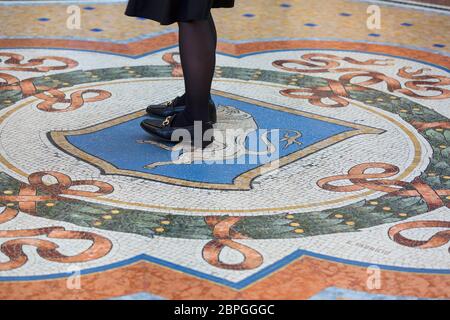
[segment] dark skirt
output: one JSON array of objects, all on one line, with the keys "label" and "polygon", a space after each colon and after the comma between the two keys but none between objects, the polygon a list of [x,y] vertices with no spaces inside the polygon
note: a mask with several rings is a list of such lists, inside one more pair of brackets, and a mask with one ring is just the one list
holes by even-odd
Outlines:
[{"label": "dark skirt", "polygon": [[162,25],[168,25],[179,21],[202,20],[207,18],[211,8],[233,8],[235,0],[129,0],[125,13],[128,16],[144,18],[150,19],[158,22]]}]

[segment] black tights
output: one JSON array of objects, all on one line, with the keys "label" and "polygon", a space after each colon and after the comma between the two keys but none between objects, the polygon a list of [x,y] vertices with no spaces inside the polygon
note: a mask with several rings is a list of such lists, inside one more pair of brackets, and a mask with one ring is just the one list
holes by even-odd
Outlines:
[{"label": "black tights", "polygon": [[212,15],[210,12],[208,18],[204,20],[198,20],[186,22],[178,22],[179,28],[179,42],[180,58],[184,75],[185,95],[184,95],[186,107],[185,111],[179,114],[174,120],[174,126],[181,126],[191,124],[195,121],[208,121],[208,105],[210,97],[211,85],[215,69],[216,59],[217,33]]}]

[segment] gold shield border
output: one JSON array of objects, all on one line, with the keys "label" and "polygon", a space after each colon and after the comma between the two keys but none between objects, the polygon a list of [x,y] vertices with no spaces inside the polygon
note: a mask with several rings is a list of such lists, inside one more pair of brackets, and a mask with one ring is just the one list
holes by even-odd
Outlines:
[{"label": "gold shield border", "polygon": [[243,191],[252,189],[252,181],[263,174],[269,172],[293,162],[308,155],[351,137],[362,134],[380,134],[386,131],[380,129],[331,118],[272,104],[265,102],[217,90],[211,90],[212,94],[276,110],[344,126],[350,127],[356,130],[338,134],[276,160],[277,164],[273,161],[243,173],[233,179],[233,183],[227,184],[207,183],[173,178],[155,174],[138,172],[130,170],[119,169],[110,163],[106,161],[93,156],[77,148],[68,142],[66,136],[81,135],[95,132],[107,128],[141,117],[146,114],[145,110],[138,111],[133,113],[82,129],[62,131],[53,131],[49,133],[50,140],[63,151],[75,157],[93,165],[101,170],[103,174],[110,175],[120,175],[140,178],[173,185],[207,189],[230,190],[239,190]]}]

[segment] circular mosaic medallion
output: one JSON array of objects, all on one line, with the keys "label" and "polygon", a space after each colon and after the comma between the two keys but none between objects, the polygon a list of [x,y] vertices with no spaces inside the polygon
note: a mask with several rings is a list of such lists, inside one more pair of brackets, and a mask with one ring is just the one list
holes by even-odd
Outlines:
[{"label": "circular mosaic medallion", "polygon": [[[313,51],[275,54],[269,68],[250,68],[223,66],[217,67],[212,96],[219,114],[214,134],[219,137],[203,154],[203,161],[196,161],[196,154],[178,150],[175,145],[155,140],[140,129],[139,122],[146,118],[145,108],[148,104],[166,101],[183,92],[182,78],[173,77],[172,65],[143,65],[68,72],[33,79],[37,92],[23,101],[18,94],[8,98],[13,105],[5,109],[2,116],[0,141],[4,151],[2,162],[10,176],[27,183],[33,174],[39,173],[36,184],[45,192],[61,193],[51,203],[37,202],[39,214],[46,217],[113,230],[149,235],[157,233],[163,236],[197,238],[210,237],[210,225],[204,223],[204,216],[240,216],[233,228],[252,238],[287,238],[350,231],[399,220],[428,211],[429,204],[420,192],[401,194],[400,189],[413,187],[417,179],[434,189],[445,188],[448,166],[448,129],[433,125],[448,119],[416,100],[436,100],[448,94],[432,81],[440,76],[429,74],[430,84],[417,82],[419,63],[359,53]],[[60,206],[83,213],[68,217],[60,215]],[[397,78],[382,72],[399,64]],[[53,171],[72,179],[66,187]],[[270,231],[259,227],[269,222],[274,226]],[[14,179],[3,174],[4,182],[14,184]]]}]

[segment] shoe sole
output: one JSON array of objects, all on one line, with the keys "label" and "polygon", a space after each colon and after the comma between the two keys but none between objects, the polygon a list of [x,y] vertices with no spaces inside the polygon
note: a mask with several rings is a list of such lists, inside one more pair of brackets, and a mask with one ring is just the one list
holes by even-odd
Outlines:
[{"label": "shoe sole", "polygon": [[[147,130],[146,126],[142,125],[142,122],[140,125],[143,130],[147,133],[163,141],[168,142],[174,143],[178,143],[182,142],[182,140],[178,141],[172,141],[172,140],[159,135],[157,133]],[[204,148],[214,142],[215,138],[213,136],[210,141],[202,141],[202,148]],[[194,144],[195,141],[191,141],[191,145],[194,146],[195,142]]]}]

